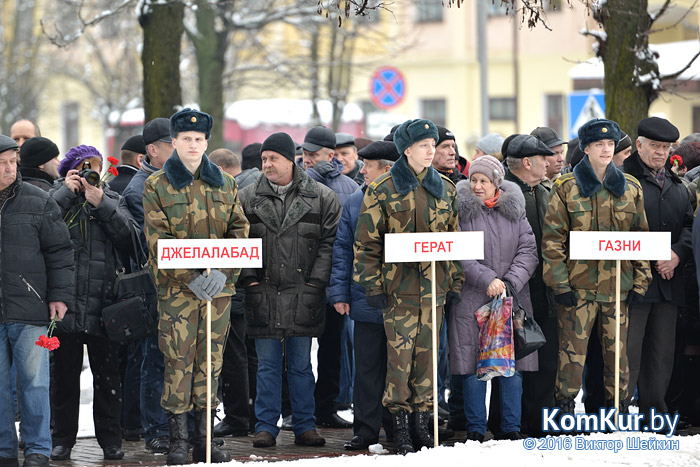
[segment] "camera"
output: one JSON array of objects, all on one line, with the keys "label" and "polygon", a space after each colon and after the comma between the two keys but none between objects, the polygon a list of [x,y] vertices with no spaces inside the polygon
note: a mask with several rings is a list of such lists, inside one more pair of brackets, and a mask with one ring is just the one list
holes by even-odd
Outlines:
[{"label": "camera", "polygon": [[90,185],[95,186],[100,186],[100,178],[101,178],[99,173],[91,169],[91,165],[90,162],[84,162],[80,171],[78,175],[86,180]]}]

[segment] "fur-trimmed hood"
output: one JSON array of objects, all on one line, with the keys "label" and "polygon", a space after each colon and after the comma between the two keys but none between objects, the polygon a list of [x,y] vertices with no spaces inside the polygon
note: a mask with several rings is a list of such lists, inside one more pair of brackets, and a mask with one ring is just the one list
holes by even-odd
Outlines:
[{"label": "fur-trimmed hood", "polygon": [[[194,178],[193,174],[187,169],[180,159],[175,150],[171,157],[165,163],[163,168],[168,179],[175,189],[179,190],[193,182]],[[219,167],[210,162],[206,154],[203,154],[201,163],[200,174],[200,178],[213,186],[220,187],[224,185],[224,178]]]},{"label": "fur-trimmed hood", "polygon": [[[515,183],[508,181],[503,181],[500,188],[502,191],[494,208],[499,210],[502,215],[511,222],[515,222],[519,220],[525,212],[525,200],[523,196],[522,191]],[[458,211],[460,222],[466,222],[476,217],[479,213],[481,209],[487,209],[481,199],[474,195],[471,189],[469,180],[462,180],[456,184],[457,191]]]}]

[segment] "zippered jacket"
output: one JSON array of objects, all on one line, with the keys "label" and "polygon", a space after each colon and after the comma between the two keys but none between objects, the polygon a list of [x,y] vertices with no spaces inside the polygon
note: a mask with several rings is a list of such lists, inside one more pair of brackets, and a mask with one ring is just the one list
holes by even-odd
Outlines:
[{"label": "zippered jacket", "polygon": [[68,231],[60,216],[59,208],[53,199],[43,190],[27,183],[23,183],[18,172],[18,181],[14,184],[13,193],[0,210],[0,324],[9,322],[36,325],[45,325],[49,323],[49,302],[61,301],[70,307],[75,289],[73,250]]}]

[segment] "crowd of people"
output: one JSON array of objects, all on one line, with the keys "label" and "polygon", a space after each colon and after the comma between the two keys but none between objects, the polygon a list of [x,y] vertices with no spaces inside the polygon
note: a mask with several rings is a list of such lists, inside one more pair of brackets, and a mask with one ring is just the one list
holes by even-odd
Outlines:
[{"label": "crowd of people", "polygon": [[[0,467],[18,467],[20,445],[24,450],[24,467],[70,459],[78,431],[81,374],[85,347],[93,377],[93,416],[96,438],[107,459],[122,459],[122,440],[143,440],[150,451],[165,454],[168,466],[205,461],[208,449],[215,464],[230,460],[220,438],[252,435],[253,448],[274,447],[280,429],[292,430],[296,445],[314,447],[326,444],[316,427],[354,429],[344,448],[363,451],[379,441],[381,428],[399,455],[433,447],[433,385],[437,385],[441,440],[466,431],[466,440],[484,442],[489,430],[496,440],[546,436],[541,411],[549,406],[571,415],[582,388],[587,413],[618,404],[623,414],[634,403],[644,415],[651,411],[680,413],[685,423],[700,423],[692,369],[700,352],[696,263],[700,250],[693,228],[700,170],[700,133],[683,138],[670,121],[656,117],[640,120],[635,142],[613,121],[597,118],[582,125],[575,139],[565,143],[553,129],[544,127],[505,138],[492,132],[480,140],[470,162],[459,154],[455,133],[426,119],[407,120],[377,142],[318,126],[310,128],[300,145],[284,132],[243,148],[240,156],[223,147],[207,152],[213,121],[207,113],[187,108],[167,118],[155,118],[122,145],[119,159],[103,156],[95,147],[80,144],[60,156],[58,147],[27,120],[18,121],[0,140]],[[476,373],[481,351],[477,310],[503,294],[510,295],[541,328],[547,342],[537,351],[514,361],[515,372],[491,379],[491,401],[486,400],[487,382]],[[619,386],[615,384],[615,271],[613,262],[569,259],[570,231],[660,231],[672,233],[670,261],[621,261],[621,290]],[[109,339],[102,316],[103,307],[113,302],[117,272],[138,262],[138,249],[149,255],[150,275],[157,292],[158,329],[123,345]],[[158,269],[157,253],[159,239],[224,239],[261,238],[263,267],[258,269]],[[386,233],[484,231],[484,259],[431,263],[387,263],[384,259]],[[207,392],[207,304],[211,304],[211,392]],[[312,338],[318,338],[317,378],[312,368]],[[433,352],[438,352],[438,381],[433,381]],[[432,349],[432,331],[439,332],[439,349]],[[352,407],[352,424],[338,412]],[[431,319],[434,284],[437,322]],[[59,346],[45,344],[46,336],[58,338]]]}]

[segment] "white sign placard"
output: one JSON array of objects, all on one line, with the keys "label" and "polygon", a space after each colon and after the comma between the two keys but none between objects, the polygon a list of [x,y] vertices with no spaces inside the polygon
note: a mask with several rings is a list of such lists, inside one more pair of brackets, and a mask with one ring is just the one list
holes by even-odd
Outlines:
[{"label": "white sign placard", "polygon": [[195,269],[218,268],[262,268],[262,239],[257,237],[252,239],[158,239],[158,269]]},{"label": "white sign placard", "polygon": [[385,235],[385,262],[389,263],[410,262],[416,262],[481,259],[484,257],[483,232],[474,232],[402,233]]},{"label": "white sign placard", "polygon": [[671,232],[614,232],[592,231],[572,231],[570,233],[569,258],[575,260],[671,260]]}]

